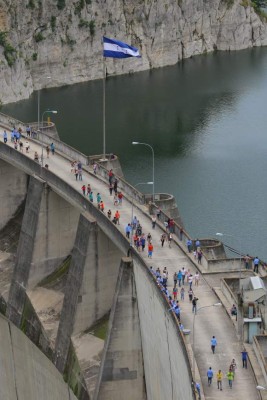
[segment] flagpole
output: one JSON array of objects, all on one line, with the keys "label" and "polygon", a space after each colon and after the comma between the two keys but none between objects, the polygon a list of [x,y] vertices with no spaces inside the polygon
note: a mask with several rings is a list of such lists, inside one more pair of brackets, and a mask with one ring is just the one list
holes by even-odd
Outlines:
[{"label": "flagpole", "polygon": [[105,118],[106,108],[106,70],[105,61],[105,57],[103,57],[103,158],[105,161],[106,157],[106,122]]}]

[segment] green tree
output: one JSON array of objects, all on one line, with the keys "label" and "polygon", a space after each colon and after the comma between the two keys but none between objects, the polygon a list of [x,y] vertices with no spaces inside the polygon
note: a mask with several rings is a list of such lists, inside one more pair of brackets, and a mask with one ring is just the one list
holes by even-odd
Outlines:
[{"label": "green tree", "polygon": [[262,8],[266,8],[267,6],[267,0],[253,0],[253,3],[257,6],[255,7]]}]

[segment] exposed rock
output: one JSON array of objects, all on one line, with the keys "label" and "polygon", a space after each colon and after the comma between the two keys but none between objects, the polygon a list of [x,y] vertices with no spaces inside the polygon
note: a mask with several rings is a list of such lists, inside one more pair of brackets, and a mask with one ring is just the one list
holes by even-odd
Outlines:
[{"label": "exposed rock", "polygon": [[141,50],[142,58],[121,60],[106,59],[107,74],[119,74],[176,64],[180,59],[215,50],[236,50],[267,44],[267,25],[255,12],[253,8],[241,4],[249,4],[248,0],[121,0],[0,0],[0,100],[5,103],[29,97],[33,90],[45,87],[59,86],[67,84],[101,78],[103,74],[103,63],[101,39],[103,35],[121,40],[136,46]]}]

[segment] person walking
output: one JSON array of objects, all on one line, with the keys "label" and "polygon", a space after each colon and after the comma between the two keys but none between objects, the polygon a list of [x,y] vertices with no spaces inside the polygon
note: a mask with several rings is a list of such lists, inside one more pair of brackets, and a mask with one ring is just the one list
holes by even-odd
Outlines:
[{"label": "person walking", "polygon": [[256,256],[253,261],[254,268],[254,272],[257,273],[258,273],[259,261],[259,260],[258,256]]},{"label": "person walking", "polygon": [[245,267],[248,271],[249,267],[250,258],[248,253],[244,258]]},{"label": "person walking", "polygon": [[201,398],[200,384],[197,382],[196,382],[195,386],[197,394],[198,394],[198,399],[200,400]]},{"label": "person walking", "polygon": [[182,301],[184,301],[184,296],[185,292],[184,287],[182,287],[180,293],[181,302]]},{"label": "person walking", "polygon": [[156,223],[156,216],[154,215],[153,214],[151,218],[152,224],[152,229],[155,229]]},{"label": "person walking", "polygon": [[182,284],[183,286],[185,281],[186,271],[184,267],[183,267],[181,271],[182,275]]},{"label": "person walking", "polygon": [[120,218],[120,214],[118,210],[116,210],[115,215],[114,215],[117,221],[117,224],[120,225],[120,221],[119,223]]},{"label": "person walking", "polygon": [[104,206],[105,208],[104,203],[101,199],[99,206],[101,211],[104,212]]},{"label": "person walking", "polygon": [[241,353],[242,357],[243,368],[246,368],[247,370],[247,359],[248,355],[247,351],[243,350]]},{"label": "person walking", "polygon": [[217,345],[217,340],[214,335],[211,340],[211,349],[213,353],[214,355],[215,353],[215,349]]},{"label": "person walking", "polygon": [[195,282],[195,286],[198,286],[199,284],[199,275],[198,270],[195,274],[194,278]]},{"label": "person walking", "polygon": [[152,258],[153,252],[153,246],[151,242],[149,242],[148,247],[148,258]]},{"label": "person walking", "polygon": [[5,129],[3,135],[4,141],[5,145],[7,142],[8,137]]},{"label": "person walking", "polygon": [[94,203],[93,202],[93,192],[91,191],[89,195],[89,198],[90,202]]},{"label": "person walking", "polygon": [[112,213],[110,209],[109,209],[107,213],[108,218],[111,219],[111,217]]},{"label": "person walking", "polygon": [[173,238],[171,233],[169,233],[168,236],[168,243],[170,249],[171,247],[171,246]]},{"label": "person walking", "polygon": [[175,288],[177,285],[177,281],[178,277],[177,279],[177,273],[175,272],[173,276],[174,286]]},{"label": "person walking", "polygon": [[48,157],[49,159],[50,150],[49,146],[46,146],[47,159]]},{"label": "person walking", "polygon": [[86,188],[84,184],[81,188],[84,196],[85,196],[85,194]]},{"label": "person walking", "polygon": [[118,195],[118,199],[120,207],[122,204],[123,195],[122,192],[119,192]]},{"label": "person walking", "polygon": [[178,290],[179,289],[175,286],[174,285],[173,292],[173,299],[176,300],[177,300]]},{"label": "person walking", "polygon": [[208,386],[210,386],[212,382],[213,375],[214,375],[213,371],[211,367],[210,366],[207,372],[208,382]]},{"label": "person walking", "polygon": [[160,239],[162,247],[163,247],[166,239],[166,235],[164,232],[161,236],[161,239]]},{"label": "person walking", "polygon": [[222,392],[222,384],[223,374],[221,370],[219,370],[216,375],[217,381],[217,385],[219,391],[219,388]]},{"label": "person walking", "polygon": [[197,304],[198,298],[194,296],[193,300],[192,301],[192,312],[196,314],[197,312]]},{"label": "person walking", "polygon": [[228,372],[227,371],[227,376],[229,387],[232,389],[233,382],[234,376],[233,377],[233,372],[230,368]]},{"label": "person walking", "polygon": [[53,142],[50,144],[50,148],[53,156],[55,153],[55,146]]},{"label": "person walking", "polygon": [[[128,238],[129,240],[130,236],[131,231],[132,233],[132,228],[130,223],[129,222],[125,229],[127,239]],[[116,222],[117,224],[117,221]]]},{"label": "person walking", "polygon": [[237,366],[237,365],[235,361],[235,359],[234,359],[231,361],[230,368],[233,373],[233,381],[235,377],[235,373]]},{"label": "person walking", "polygon": [[97,193],[97,196],[96,196],[98,208],[100,208],[101,197],[100,193]]},{"label": "person walking", "polygon": [[189,253],[191,253],[192,245],[192,240],[190,239],[188,239],[186,243],[187,247]]},{"label": "person walking", "polygon": [[193,276],[191,273],[188,278],[189,288],[192,289],[193,277]]},{"label": "person walking", "polygon": [[181,287],[182,278],[182,274],[181,270],[179,270],[177,275],[178,283],[179,287]]},{"label": "person walking", "polygon": [[113,171],[111,168],[108,174],[109,184],[112,184],[113,176],[114,176]]}]

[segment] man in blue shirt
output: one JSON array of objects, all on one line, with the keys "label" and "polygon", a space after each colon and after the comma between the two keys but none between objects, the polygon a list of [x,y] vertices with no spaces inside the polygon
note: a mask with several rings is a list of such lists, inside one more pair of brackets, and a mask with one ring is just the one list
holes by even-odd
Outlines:
[{"label": "man in blue shirt", "polygon": [[245,350],[241,352],[242,356],[242,358],[243,368],[247,368],[247,358],[248,354]]},{"label": "man in blue shirt", "polygon": [[211,340],[211,348],[214,355],[215,351],[215,348],[217,344],[217,340],[214,335]]},{"label": "man in blue shirt", "polygon": [[195,387],[199,397],[199,399],[201,399],[200,384],[197,382],[196,381]]},{"label": "man in blue shirt", "polygon": [[254,259],[253,263],[254,265],[254,272],[257,273],[258,273],[259,261],[259,259],[257,255]]},{"label": "man in blue shirt", "polygon": [[210,386],[212,382],[213,375],[213,371],[211,367],[210,366],[207,372],[208,382],[208,386]]},{"label": "man in blue shirt", "polygon": [[186,245],[187,243],[188,252],[191,253],[192,243],[191,239],[188,239]]}]

